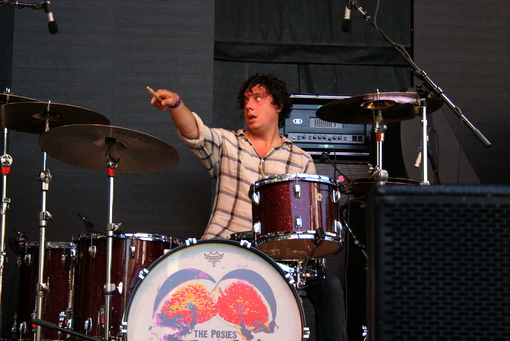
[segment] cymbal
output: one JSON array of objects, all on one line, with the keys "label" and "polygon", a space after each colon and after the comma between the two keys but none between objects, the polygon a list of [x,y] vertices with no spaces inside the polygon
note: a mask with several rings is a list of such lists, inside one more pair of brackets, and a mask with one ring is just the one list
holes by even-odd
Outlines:
[{"label": "cymbal", "polygon": [[42,102],[20,102],[6,104],[1,107],[1,119],[2,127],[17,131],[29,133],[40,134],[46,130],[46,122],[48,119],[49,129],[65,125],[78,124],[109,124],[110,122],[106,117],[96,112],[81,107],[65,104]]},{"label": "cymbal", "polygon": [[[380,110],[384,123],[392,123],[415,118],[420,116],[419,97],[416,92],[387,92],[385,93],[372,93],[333,101],[325,104],[317,110],[317,117],[326,121],[350,124],[373,124],[375,111]],[[440,108],[443,102],[435,97],[429,96],[427,99],[427,113],[429,114]]]},{"label": "cymbal", "polygon": [[178,163],[179,159],[178,152],[172,147],[161,139],[135,130],[107,125],[83,124],[62,126],[52,129],[38,136],[41,149],[56,159],[74,166],[96,171],[107,171],[107,150],[109,150],[110,157],[119,161],[116,169],[117,173],[134,174],[156,173],[172,167]]},{"label": "cymbal", "polygon": [[38,100],[26,97],[14,95],[14,94],[6,92],[0,94],[0,105],[17,102],[39,102]]}]

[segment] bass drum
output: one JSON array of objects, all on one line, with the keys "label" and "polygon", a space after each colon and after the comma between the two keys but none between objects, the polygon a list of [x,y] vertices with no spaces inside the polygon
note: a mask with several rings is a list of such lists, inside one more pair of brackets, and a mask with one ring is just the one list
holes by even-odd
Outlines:
[{"label": "bass drum", "polygon": [[[47,241],[45,250],[43,280],[47,288],[46,293],[42,300],[43,306],[41,314],[43,320],[53,323],[60,327],[69,328],[72,320],[72,295],[74,283],[74,277],[76,246],[70,242],[63,242]],[[31,322],[36,312],[36,285],[38,281],[39,267],[39,242],[29,242],[24,245],[22,253],[17,260],[20,271],[17,325],[20,339],[34,340],[35,327]],[[41,328],[41,339],[46,340],[56,340],[65,339],[66,335],[63,335],[58,331]]]},{"label": "bass drum", "polygon": [[283,272],[272,259],[257,249],[250,248],[251,243],[220,239],[202,240],[198,241],[190,239],[186,243],[168,253],[149,268],[146,276],[138,284],[129,302],[126,318],[128,341],[148,340],[155,341],[182,340],[265,340],[303,340],[308,334],[304,324],[304,315],[300,299],[295,288],[288,283]]},{"label": "bass drum", "polygon": [[[81,234],[77,242],[77,258],[75,282],[74,318],[73,325],[75,331],[94,337],[104,336],[104,328],[105,314],[104,310],[105,298],[103,289],[106,282],[107,245],[107,236],[100,234]],[[120,335],[122,331],[121,323],[129,298],[139,279],[139,273],[172,248],[172,239],[162,235],[139,233],[120,233],[113,236],[111,281],[115,286],[115,290],[111,298],[111,309],[110,328],[112,336]]]}]

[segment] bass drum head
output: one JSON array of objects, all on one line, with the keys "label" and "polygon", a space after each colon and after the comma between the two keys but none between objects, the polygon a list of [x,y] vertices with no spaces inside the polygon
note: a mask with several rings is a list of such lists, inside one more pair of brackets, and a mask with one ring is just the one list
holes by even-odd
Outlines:
[{"label": "bass drum head", "polygon": [[302,340],[304,336],[304,316],[300,299],[295,289],[288,283],[282,270],[269,257],[258,250],[242,246],[235,240],[201,240],[190,246],[182,245],[168,253],[151,265],[146,276],[137,285],[129,303],[126,316],[128,341],[148,340],[152,341],[187,340],[218,340],[222,339],[237,340]]}]

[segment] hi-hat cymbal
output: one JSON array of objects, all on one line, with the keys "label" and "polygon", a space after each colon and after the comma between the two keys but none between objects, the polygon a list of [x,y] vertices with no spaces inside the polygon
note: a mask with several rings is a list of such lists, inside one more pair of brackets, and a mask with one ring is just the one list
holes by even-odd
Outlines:
[{"label": "hi-hat cymbal", "polygon": [[[326,121],[350,124],[374,124],[374,113],[380,110],[384,123],[392,123],[415,118],[420,115],[419,97],[416,92],[388,92],[384,93],[372,93],[333,101],[324,105],[317,110],[317,117]],[[427,99],[427,113],[430,114],[441,107],[442,101],[435,98],[430,95]]]},{"label": "hi-hat cymbal", "polygon": [[108,150],[111,158],[119,160],[116,173],[135,174],[154,173],[168,169],[177,164],[179,160],[178,152],[168,144],[160,139],[142,132],[124,128],[106,125],[86,124],[77,124],[58,127],[39,135],[39,146],[51,156],[63,162],[79,167],[96,171],[108,171],[106,154]]},{"label": "hi-hat cymbal", "polygon": [[21,102],[5,104],[1,108],[1,119],[2,127],[21,132],[40,134],[46,131],[46,120],[50,129],[61,126],[75,124],[103,124],[107,125],[111,123],[106,117],[94,111],[76,106],[65,104],[41,102]]},{"label": "hi-hat cymbal", "polygon": [[0,105],[11,103],[26,102],[39,102],[38,100],[26,97],[14,95],[14,94],[7,92],[3,92],[5,93],[0,94]]}]

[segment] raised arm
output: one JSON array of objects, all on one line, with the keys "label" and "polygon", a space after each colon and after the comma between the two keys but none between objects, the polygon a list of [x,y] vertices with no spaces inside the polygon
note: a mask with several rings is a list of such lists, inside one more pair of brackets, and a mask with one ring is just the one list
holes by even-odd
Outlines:
[{"label": "raised arm", "polygon": [[191,111],[186,106],[178,94],[167,90],[158,89],[155,94],[161,99],[157,99],[154,95],[150,103],[160,110],[164,110],[169,109],[172,118],[178,130],[185,138],[192,139],[196,139],[199,137],[199,133],[195,119]]}]

